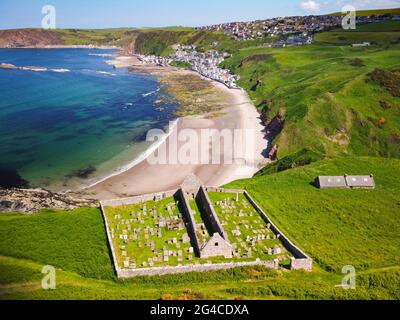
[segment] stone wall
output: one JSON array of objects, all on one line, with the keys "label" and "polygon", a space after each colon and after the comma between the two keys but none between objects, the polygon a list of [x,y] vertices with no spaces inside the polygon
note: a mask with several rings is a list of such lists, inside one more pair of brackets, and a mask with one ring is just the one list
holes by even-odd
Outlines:
[{"label": "stone wall", "polygon": [[277,259],[274,260],[264,261],[257,260],[253,262],[226,263],[214,264],[200,264],[180,266],[170,267],[163,267],[147,268],[128,270],[119,270],[118,275],[119,278],[127,278],[139,276],[148,276],[161,275],[174,274],[194,272],[202,272],[219,270],[235,268],[239,267],[258,266],[263,266],[274,269],[278,269],[279,263]]},{"label": "stone wall", "polygon": [[296,270],[301,270],[312,271],[312,259],[310,258],[298,258],[292,257],[291,260],[291,269]]},{"label": "stone wall", "polygon": [[[130,270],[119,268],[109,229],[107,218],[103,207],[112,206],[131,205],[156,200],[161,200],[169,197],[176,196],[181,202],[187,222],[187,231],[192,240],[192,244],[196,254],[201,257],[201,250],[196,232],[196,225],[193,213],[190,207],[189,201],[185,193],[182,189],[181,189],[121,199],[101,201],[100,206],[105,225],[108,240],[116,273],[119,278],[126,278],[138,276],[146,276],[208,271],[225,269],[248,266],[262,265],[271,268],[277,269],[279,265],[278,260],[261,261],[247,262],[211,264],[200,264],[170,267],[143,268]],[[275,226],[264,212],[246,191],[242,190],[207,187],[206,189],[202,186],[199,191],[196,199],[209,218],[218,235],[223,239],[228,241],[228,237],[220,223],[212,204],[208,196],[207,191],[234,193],[244,194],[248,200],[269,226],[271,230],[293,256],[291,260],[291,269],[312,271],[312,259],[296,246]]]},{"label": "stone wall", "polygon": [[100,202],[100,207],[102,214],[106,230],[107,240],[108,238],[108,244],[111,251],[112,257],[113,262],[114,266],[117,276],[119,276],[119,274],[121,271],[118,265],[118,261],[116,256],[110,233],[110,230],[105,212],[102,202]]},{"label": "stone wall", "polygon": [[215,212],[215,211],[206,191],[202,185],[196,197],[196,200],[199,206],[201,206],[200,210],[202,210],[205,214],[212,228],[213,233],[218,233],[222,236],[221,237],[228,241],[228,237],[219,220]]},{"label": "stone wall", "polygon": [[264,212],[257,204],[245,190],[244,194],[249,201],[261,216],[266,223],[270,226],[270,230],[274,233],[284,246],[293,256],[291,260],[291,268],[296,270],[301,269],[308,271],[312,271],[312,259],[308,256],[300,249],[295,245],[275,226]]},{"label": "stone wall", "polygon": [[226,258],[227,259],[231,259],[233,256],[232,252],[233,250],[232,245],[227,241],[223,238],[221,237],[219,233],[215,233],[207,243],[201,248],[200,255],[201,258],[217,257],[222,256]]},{"label": "stone wall", "polygon": [[156,201],[164,199],[170,197],[175,196],[178,190],[177,189],[158,193],[154,193],[143,195],[126,198],[110,200],[105,200],[100,203],[105,207],[109,206],[111,207],[115,206],[130,205],[147,202],[148,201]]},{"label": "stone wall", "polygon": [[236,193],[240,194],[244,194],[245,192],[245,190],[235,189],[220,188],[216,187],[205,187],[205,190],[209,192],[213,192],[228,193],[232,193],[236,194]]},{"label": "stone wall", "polygon": [[191,239],[192,245],[194,249],[196,255],[200,257],[200,246],[198,237],[196,231],[196,224],[195,219],[186,194],[182,189],[179,189],[177,194],[179,199],[180,199],[184,212],[182,213],[186,215],[187,224],[186,226],[188,234]]}]

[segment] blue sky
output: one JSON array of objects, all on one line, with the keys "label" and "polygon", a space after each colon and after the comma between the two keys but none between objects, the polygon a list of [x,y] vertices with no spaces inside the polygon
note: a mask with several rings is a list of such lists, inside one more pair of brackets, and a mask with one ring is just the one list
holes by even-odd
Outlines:
[{"label": "blue sky", "polygon": [[0,29],[34,27],[40,27],[42,18],[41,8],[45,5],[50,4],[56,8],[56,16],[57,28],[94,28],[117,27],[147,27],[178,25],[197,26],[214,23],[234,21],[245,21],[280,16],[319,14],[340,11],[345,4],[353,4],[358,10],[376,8],[389,8],[400,7],[400,0],[266,0],[139,0],[115,0],[111,1],[101,0],[0,0]]}]

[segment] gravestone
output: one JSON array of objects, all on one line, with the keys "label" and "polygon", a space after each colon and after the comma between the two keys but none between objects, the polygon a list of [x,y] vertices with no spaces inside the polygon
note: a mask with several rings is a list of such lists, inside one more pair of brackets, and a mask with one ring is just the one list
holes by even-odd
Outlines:
[{"label": "gravestone", "polygon": [[277,255],[282,253],[282,250],[280,246],[276,245],[274,247],[274,255]]}]

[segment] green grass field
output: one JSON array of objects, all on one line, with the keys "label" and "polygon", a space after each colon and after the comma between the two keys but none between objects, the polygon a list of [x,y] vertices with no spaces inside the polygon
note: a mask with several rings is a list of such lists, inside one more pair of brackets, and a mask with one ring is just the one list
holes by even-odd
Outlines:
[{"label": "green grass field", "polygon": [[0,249],[1,255],[30,260],[38,262],[44,265],[53,265],[67,271],[71,271],[88,278],[105,279],[113,278],[112,263],[108,252],[106,237],[100,211],[96,209],[81,209],[70,212],[44,212],[39,215],[30,216],[18,215],[6,215],[1,217],[0,230]]},{"label": "green grass field", "polygon": [[[328,156],[347,155],[358,155],[392,157],[400,157],[400,139],[396,139],[400,132],[400,99],[389,92],[385,87],[369,81],[369,73],[376,69],[393,70],[400,67],[400,45],[356,49],[349,46],[325,46],[312,45],[300,47],[291,47],[279,49],[265,48],[250,48],[242,50],[222,64],[242,77],[238,84],[246,89],[256,106],[264,112],[269,122],[279,111],[285,114],[285,125],[281,133],[274,140],[280,147],[280,157],[291,155],[307,148],[316,153]],[[357,58],[361,63],[362,67],[353,63]]]},{"label": "green grass field", "polygon": [[[257,202],[263,207],[274,222],[298,245],[315,259],[325,270],[339,272],[344,265],[352,265],[359,270],[396,266],[400,266],[400,202],[398,197],[400,173],[400,160],[396,159],[370,158],[363,157],[359,158],[345,157],[317,162],[311,165],[275,174],[262,175],[252,179],[231,183],[229,187],[238,187],[247,189]],[[315,178],[320,175],[342,175],[347,174],[374,174],[377,186],[376,190],[320,190],[311,185]]]},{"label": "green grass field", "polygon": [[[230,186],[247,189],[277,225],[298,245],[314,258],[314,270],[311,274],[299,271],[272,270],[256,267],[214,272],[154,277],[142,277],[124,281],[116,280],[110,262],[102,218],[98,209],[84,209],[71,212],[57,212],[26,216],[8,214],[0,217],[0,299],[235,299],[399,299],[400,271],[399,250],[400,246],[398,184],[400,176],[400,160],[372,158],[342,158],[334,160],[326,160],[304,167],[234,183]],[[318,190],[309,184],[317,174],[342,174],[344,173],[375,173],[377,190]],[[357,271],[357,290],[346,290],[336,288],[343,276],[340,272],[342,265],[353,264]],[[49,291],[41,289],[41,269],[45,263],[57,266],[57,289]]]},{"label": "green grass field", "polygon": [[124,47],[129,45],[133,38],[132,34],[137,29],[129,28],[117,28],[113,29],[93,29],[89,30],[79,29],[57,29],[53,32],[60,32],[62,41],[64,41],[65,45],[96,45],[115,46]]},{"label": "green grass field", "polygon": [[[364,16],[383,15],[400,15],[400,8],[394,8],[392,9],[379,9],[367,10],[363,10],[357,11],[357,15],[360,16]],[[338,13],[329,14],[332,15],[344,15],[340,12],[336,12]]]},{"label": "green grass field", "polygon": [[350,30],[336,29],[329,32],[324,32],[316,34],[314,39],[316,44],[343,45],[349,45],[357,43],[368,42],[372,44],[378,44],[383,45],[396,44],[400,43],[400,21],[383,21],[385,22],[377,23],[360,25],[354,30]]}]

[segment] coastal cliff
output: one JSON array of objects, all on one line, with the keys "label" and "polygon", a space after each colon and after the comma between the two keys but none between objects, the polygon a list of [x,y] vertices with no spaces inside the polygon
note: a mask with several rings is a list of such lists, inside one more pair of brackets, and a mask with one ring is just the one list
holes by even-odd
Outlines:
[{"label": "coastal cliff", "polygon": [[15,30],[4,30],[0,31],[0,47],[7,48],[30,47],[42,47],[50,45],[63,45],[66,43],[62,38],[62,34],[57,32],[40,29],[19,29]]},{"label": "coastal cliff", "polygon": [[64,46],[79,47],[84,47],[88,46],[93,47],[115,47],[132,49],[135,44],[134,40],[137,33],[134,29],[112,29],[92,30],[70,29],[58,29],[54,30],[36,29],[31,28],[29,29],[22,29],[0,30],[0,48],[17,48],[32,47],[36,48]]}]

